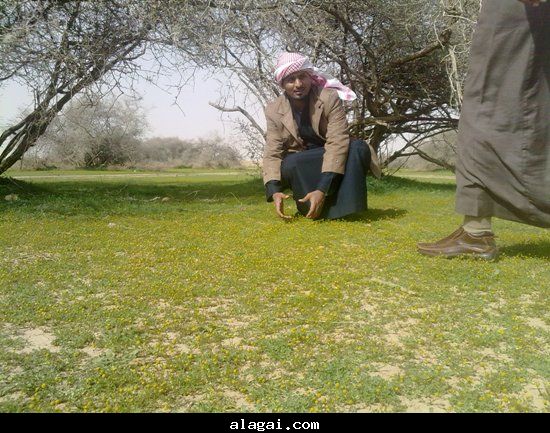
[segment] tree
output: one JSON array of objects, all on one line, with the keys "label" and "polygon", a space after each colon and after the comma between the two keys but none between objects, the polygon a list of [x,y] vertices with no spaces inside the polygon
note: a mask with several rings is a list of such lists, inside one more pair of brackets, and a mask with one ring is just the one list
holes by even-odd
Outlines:
[{"label": "tree", "polygon": [[127,98],[114,99],[107,97],[97,100],[91,100],[85,97],[77,97],[69,103],[63,111],[52,121],[44,135],[39,141],[43,143],[49,159],[64,164],[88,168],[103,167],[111,165],[120,165],[131,161],[138,157],[137,152],[139,148],[141,139],[147,125],[144,114],[137,101]]},{"label": "tree", "polygon": [[224,168],[237,167],[241,166],[241,156],[237,150],[223,142],[223,139],[218,136],[214,136],[209,138],[203,138],[189,141],[185,141],[175,137],[166,137],[168,138],[154,137],[143,141],[137,153],[136,163],[149,165],[159,164],[164,167],[168,166],[177,167],[195,167]]},{"label": "tree", "polygon": [[2,40],[0,51],[0,82],[12,79],[22,82],[33,90],[35,101],[33,110],[19,122],[3,132],[0,138],[0,174],[15,163],[36,141],[45,131],[57,113],[78,93],[101,80],[106,75],[124,71],[132,60],[141,54],[143,42],[149,31],[148,23],[140,21],[136,2],[100,1],[96,2],[74,1],[12,1],[7,2],[0,11],[0,33]]},{"label": "tree", "polygon": [[[393,0],[356,0],[342,1],[314,0],[275,2],[266,0],[256,2],[254,10],[230,9],[225,11],[225,21],[231,23],[216,40],[206,35],[199,53],[205,64],[213,65],[228,72],[231,78],[242,85],[231,88],[219,103],[212,104],[223,111],[241,112],[248,121],[248,129],[243,123],[242,128],[252,133],[252,139],[258,144],[258,136],[266,134],[256,121],[258,109],[280,93],[272,78],[274,62],[280,50],[299,51],[309,56],[318,66],[331,71],[352,87],[358,95],[357,101],[349,107],[352,134],[369,141],[378,150],[390,137],[401,136],[407,143],[406,147],[390,154],[389,161],[409,151],[418,152],[419,144],[426,138],[457,127],[461,99],[460,90],[464,75],[468,47],[475,16],[479,7],[479,0],[443,0],[439,1]],[[238,101],[244,99],[242,88],[251,102],[252,112]],[[252,153],[259,153],[261,149],[253,145]],[[216,25],[213,20],[208,26]]]},{"label": "tree", "polygon": [[[241,126],[259,143],[264,132],[258,120],[262,106],[280,92],[271,76],[276,56],[283,49],[303,52],[321,67],[330,70],[353,88],[359,97],[349,108],[353,135],[367,139],[378,150],[389,137],[399,135],[408,141],[407,149],[415,149],[424,138],[456,127],[463,67],[461,61],[467,51],[471,27],[479,0],[448,0],[430,1],[408,0],[237,0],[94,0],[6,0],[0,6],[0,84],[12,79],[22,82],[34,91],[35,103],[32,112],[0,134],[0,174],[15,163],[41,136],[57,113],[76,95],[84,91],[108,92],[114,86],[121,86],[125,78],[141,74],[152,81],[161,68],[172,67],[182,74],[181,86],[191,76],[192,68],[198,67],[227,72],[229,76],[222,99],[214,104],[223,110],[243,113],[245,121]],[[143,70],[137,60],[146,54],[156,60],[158,68],[151,71]],[[402,150],[389,157],[394,158],[407,150]]]},{"label": "tree", "polygon": [[[4,0],[0,7],[0,85],[12,80],[22,83],[34,94],[34,108],[22,119],[6,129],[0,136],[0,174],[14,164],[44,133],[54,118],[72,98],[83,92],[104,94],[116,87],[131,86],[128,80],[139,73],[153,81],[159,70],[144,70],[138,60],[146,54],[164,68],[177,68],[183,75],[186,70],[185,56],[194,54],[192,43],[187,47],[184,41],[193,39],[204,11],[210,9],[210,1],[117,0]],[[175,40],[178,44],[178,50],[166,55]]]}]

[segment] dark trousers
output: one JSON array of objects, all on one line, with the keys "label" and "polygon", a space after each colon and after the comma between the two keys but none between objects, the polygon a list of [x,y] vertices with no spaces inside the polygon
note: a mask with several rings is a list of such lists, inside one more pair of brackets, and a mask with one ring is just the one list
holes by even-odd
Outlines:
[{"label": "dark trousers", "polygon": [[[346,164],[345,173],[336,192],[326,198],[320,218],[329,219],[340,218],[367,209],[366,174],[370,164],[371,155],[367,144],[361,140],[352,140],[350,144]],[[296,200],[303,198],[308,193],[317,189],[321,176],[323,157],[325,151],[323,147],[290,154],[285,157],[281,166],[282,186],[291,189],[299,212],[305,216],[309,209],[309,202],[301,203]]]}]

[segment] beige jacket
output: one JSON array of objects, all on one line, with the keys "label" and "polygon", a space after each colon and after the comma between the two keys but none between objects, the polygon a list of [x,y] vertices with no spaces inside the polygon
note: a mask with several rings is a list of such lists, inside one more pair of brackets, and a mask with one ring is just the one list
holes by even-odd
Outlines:
[{"label": "beige jacket", "polygon": [[[345,112],[336,90],[332,89],[321,89],[312,85],[310,96],[310,110],[312,129],[320,136],[326,140],[322,168],[322,172],[332,172],[344,174],[350,139],[348,129],[348,125]],[[283,94],[266,106],[265,113],[267,124],[267,131],[263,159],[263,178],[264,184],[271,180],[281,180],[281,163],[284,157],[289,153],[306,150],[305,144],[298,135],[298,127],[294,119],[288,98]]]}]

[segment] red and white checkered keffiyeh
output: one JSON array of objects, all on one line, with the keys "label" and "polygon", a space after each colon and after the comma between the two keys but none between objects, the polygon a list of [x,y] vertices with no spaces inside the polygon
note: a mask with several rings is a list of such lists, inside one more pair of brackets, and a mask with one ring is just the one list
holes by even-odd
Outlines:
[{"label": "red and white checkered keffiyeh", "polygon": [[285,52],[279,56],[275,72],[275,79],[281,86],[285,77],[302,70],[307,71],[312,78],[313,82],[317,85],[324,88],[332,88],[336,89],[340,98],[345,101],[352,101],[356,99],[356,94],[349,88],[345,86],[338,80],[328,74],[324,73],[319,70],[310,62],[308,58],[298,53]]}]

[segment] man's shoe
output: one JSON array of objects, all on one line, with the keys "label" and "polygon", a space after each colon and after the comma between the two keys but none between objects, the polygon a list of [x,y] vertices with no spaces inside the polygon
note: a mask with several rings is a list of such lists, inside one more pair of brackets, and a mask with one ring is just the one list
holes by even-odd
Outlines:
[{"label": "man's shoe", "polygon": [[461,226],[460,228],[445,238],[433,243],[420,243],[417,245],[419,253],[430,256],[440,256],[449,258],[460,256],[470,256],[487,260],[492,260],[496,258],[498,254],[498,249],[496,245],[494,233],[490,232],[486,232],[479,235],[473,235],[465,231]]},{"label": "man's shoe", "polygon": [[435,242],[431,243],[417,243],[417,245],[419,249],[430,248],[430,249],[436,246],[445,245],[443,244],[449,243],[448,242],[460,237],[463,236],[464,232],[465,232],[462,226],[461,225],[458,229],[453,232],[448,236]]},{"label": "man's shoe", "polygon": [[371,158],[370,159],[370,170],[375,177],[379,179],[381,178],[382,173],[380,165],[380,162],[377,153],[369,142],[367,144],[370,151]]}]

